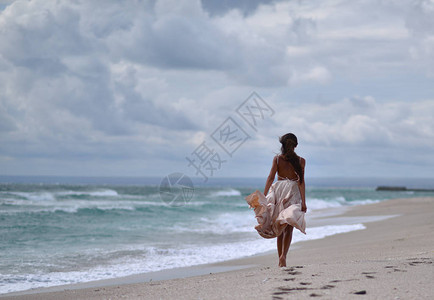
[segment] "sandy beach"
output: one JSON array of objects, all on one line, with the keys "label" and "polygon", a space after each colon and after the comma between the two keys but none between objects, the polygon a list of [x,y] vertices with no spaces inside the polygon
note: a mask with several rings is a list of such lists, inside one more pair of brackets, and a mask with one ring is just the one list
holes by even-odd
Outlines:
[{"label": "sandy beach", "polygon": [[[291,246],[288,256],[286,268],[278,268],[277,263],[277,254],[273,253],[202,266],[157,272],[104,281],[35,290],[1,296],[2,299],[194,299],[361,299],[431,299],[434,292],[434,198],[391,199],[390,200],[374,204],[352,207],[338,217],[342,220],[358,220],[365,225],[366,229],[335,235],[322,239],[297,243]],[[378,216],[389,216],[382,219]]]}]

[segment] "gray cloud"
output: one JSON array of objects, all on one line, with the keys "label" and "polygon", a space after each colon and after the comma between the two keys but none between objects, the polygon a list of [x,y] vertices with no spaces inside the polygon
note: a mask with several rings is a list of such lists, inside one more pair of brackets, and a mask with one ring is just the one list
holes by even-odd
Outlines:
[{"label": "gray cloud", "polygon": [[252,13],[256,10],[259,5],[264,4],[269,4],[275,1],[273,0],[223,0],[219,1],[211,0],[201,0],[202,5],[205,10],[213,16],[218,15],[223,15],[232,9],[236,9],[241,11],[244,16],[248,15]]},{"label": "gray cloud", "polygon": [[[298,132],[311,156],[325,155],[326,169],[333,173],[335,146],[347,165],[361,165],[369,160],[360,155],[364,150],[377,151],[372,157],[373,162],[387,161],[389,167],[398,162],[401,156],[410,151],[428,160],[426,167],[434,164],[424,153],[434,148],[433,95],[431,80],[433,65],[432,1],[357,1],[332,3],[328,1],[301,2],[297,1],[137,1],[126,4],[122,1],[92,1],[58,2],[35,0],[9,2],[0,14],[0,165],[24,171],[27,161],[39,166],[46,164],[55,169],[55,162],[71,167],[73,161],[101,162],[110,162],[125,174],[141,172],[138,161],[147,166],[147,172],[158,172],[157,162],[169,161],[173,166],[185,166],[184,158],[224,120],[254,89],[273,104],[278,114],[258,132],[244,150],[248,156],[259,157],[266,151],[273,154],[275,136],[291,130]],[[249,169],[248,162],[240,159],[237,170]],[[122,169],[122,162],[129,166]]]}]

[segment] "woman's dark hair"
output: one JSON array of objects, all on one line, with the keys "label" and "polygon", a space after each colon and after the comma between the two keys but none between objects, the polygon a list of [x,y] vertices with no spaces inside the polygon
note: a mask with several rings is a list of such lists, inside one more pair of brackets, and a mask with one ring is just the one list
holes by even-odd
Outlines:
[{"label": "woman's dark hair", "polygon": [[296,136],[292,133],[288,133],[284,135],[283,135],[279,140],[282,145],[281,148],[281,153],[285,160],[289,161],[293,167],[300,179],[300,183],[304,183],[304,173],[300,163],[300,157],[294,152],[294,148],[298,145],[298,141]]}]

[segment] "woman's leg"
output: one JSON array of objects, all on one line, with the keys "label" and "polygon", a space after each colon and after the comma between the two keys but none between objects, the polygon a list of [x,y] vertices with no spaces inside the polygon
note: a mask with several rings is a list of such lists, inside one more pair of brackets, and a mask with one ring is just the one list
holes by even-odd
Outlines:
[{"label": "woman's leg", "polygon": [[282,247],[281,254],[279,258],[279,264],[283,264],[280,266],[286,266],[286,257],[292,240],[293,226],[287,225],[284,231],[283,236]]},{"label": "woman's leg", "polygon": [[279,266],[281,266],[280,262],[280,258],[282,254],[282,250],[283,248],[282,244],[283,238],[283,231],[282,234],[280,234],[277,238],[277,248],[279,260]]}]

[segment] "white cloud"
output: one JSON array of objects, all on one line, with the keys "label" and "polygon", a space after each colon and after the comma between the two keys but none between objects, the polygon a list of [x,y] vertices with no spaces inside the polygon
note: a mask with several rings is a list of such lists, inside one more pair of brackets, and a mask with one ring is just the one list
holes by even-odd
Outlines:
[{"label": "white cloud", "polygon": [[316,66],[314,67],[309,69],[299,75],[295,70],[289,80],[289,85],[298,85],[307,82],[317,82],[323,84],[325,84],[331,80],[332,76],[331,74],[325,67],[321,66]]},{"label": "white cloud", "polygon": [[286,105],[286,109],[280,110],[277,115],[278,122],[282,127],[291,128],[295,131],[300,133],[306,143],[315,146],[337,146],[341,147],[350,146],[379,148],[388,147],[413,147],[427,149],[434,148],[434,100],[422,101],[417,103],[401,102],[378,102],[372,96],[350,98],[325,104],[319,103],[300,104],[296,106],[292,104]]}]

